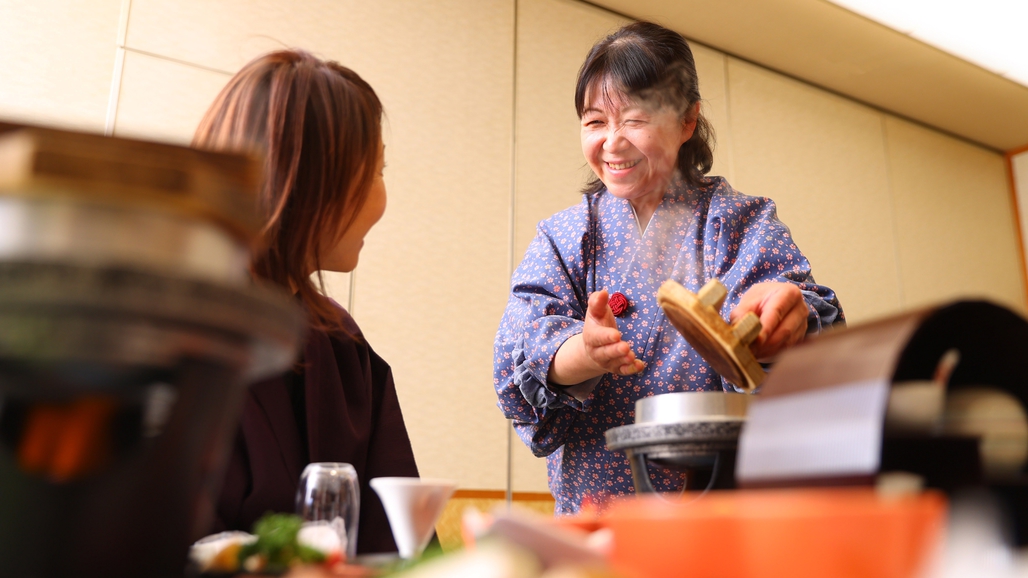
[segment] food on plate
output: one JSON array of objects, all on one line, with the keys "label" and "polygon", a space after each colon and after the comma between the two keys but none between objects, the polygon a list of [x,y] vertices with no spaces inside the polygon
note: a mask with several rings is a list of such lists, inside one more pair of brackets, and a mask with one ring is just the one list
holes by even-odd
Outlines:
[{"label": "food on plate", "polygon": [[205,537],[194,543],[190,550],[190,559],[199,571],[210,573],[225,573],[236,572],[239,568],[238,555],[243,545],[256,541],[257,537],[249,533],[238,531],[229,531]]},{"label": "food on plate", "polygon": [[301,518],[294,515],[268,513],[255,523],[252,534],[241,532],[227,532],[203,538],[192,546],[190,556],[201,572],[220,573],[242,572],[283,573],[293,567],[304,564],[319,564],[333,566],[343,561],[338,538],[333,539],[327,533],[334,533],[330,526],[317,524],[305,525]]}]

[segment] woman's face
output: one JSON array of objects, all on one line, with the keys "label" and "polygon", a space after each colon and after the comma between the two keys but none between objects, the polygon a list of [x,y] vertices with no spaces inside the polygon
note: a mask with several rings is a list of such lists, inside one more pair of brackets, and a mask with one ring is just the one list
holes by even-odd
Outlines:
[{"label": "woman's face", "polygon": [[605,99],[598,82],[588,89],[585,96],[586,106],[581,119],[581,139],[583,152],[590,167],[611,193],[620,198],[635,201],[662,197],[675,173],[679,148],[692,136],[696,123],[696,114],[692,110],[685,120],[669,107],[657,108],[642,102],[637,102],[620,93],[612,92],[610,102]]},{"label": "woman's face", "polygon": [[[380,144],[373,179],[365,201],[359,212],[341,237],[337,237],[333,244],[329,241],[329,246],[323,253],[321,260],[321,268],[326,271],[347,272],[353,271],[357,265],[364,238],[368,232],[383,216],[386,206],[386,190],[383,177],[384,163],[384,145]],[[344,223],[352,216],[352,212],[348,211],[344,215]]]}]

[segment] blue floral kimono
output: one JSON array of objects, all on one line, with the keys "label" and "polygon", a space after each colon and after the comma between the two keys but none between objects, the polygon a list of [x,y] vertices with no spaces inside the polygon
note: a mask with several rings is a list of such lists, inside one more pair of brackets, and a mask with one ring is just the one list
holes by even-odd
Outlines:
[{"label": "blue floral kimono", "polygon": [[[500,408],[536,456],[547,456],[550,488],[558,513],[575,513],[586,496],[597,501],[633,491],[630,466],[624,454],[606,450],[604,431],[634,422],[634,402],[640,398],[669,392],[731,389],[669,323],[656,301],[657,288],[670,277],[696,293],[709,279],[718,278],[730,291],[721,312],[726,319],[745,291],[755,283],[770,281],[793,282],[801,289],[809,309],[808,334],[844,320],[836,295],[828,288],[814,283],[809,263],[793,242],[789,229],[778,219],[771,199],[743,196],[718,176],[701,189],[675,181],[642,233],[630,203],[603,191],[585,197],[583,202],[539,223],[537,234],[512,279],[510,297],[494,343],[494,383]],[[643,371],[630,377],[608,374],[579,386],[565,387],[547,384],[548,369],[559,347],[569,338],[581,332],[589,294],[602,289],[626,295],[630,307],[616,320],[623,339],[632,345],[636,356],[647,364]],[[650,468],[653,485],[659,492],[680,489],[684,479],[678,472]]]}]

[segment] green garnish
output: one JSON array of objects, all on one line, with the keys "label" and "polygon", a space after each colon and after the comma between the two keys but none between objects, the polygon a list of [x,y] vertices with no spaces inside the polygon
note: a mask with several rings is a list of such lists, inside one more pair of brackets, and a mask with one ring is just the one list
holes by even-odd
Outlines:
[{"label": "green garnish", "polygon": [[267,513],[254,524],[253,532],[257,537],[256,541],[242,547],[239,553],[240,568],[246,568],[246,561],[255,556],[259,556],[262,563],[260,570],[266,572],[284,572],[297,563],[320,563],[325,561],[325,555],[319,550],[298,544],[297,537],[304,521],[297,515]]}]

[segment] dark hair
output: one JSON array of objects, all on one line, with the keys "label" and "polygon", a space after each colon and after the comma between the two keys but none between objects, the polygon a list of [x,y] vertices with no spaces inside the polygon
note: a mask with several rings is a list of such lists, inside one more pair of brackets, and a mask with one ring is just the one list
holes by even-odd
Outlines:
[{"label": "dark hair", "polygon": [[[650,22],[635,22],[621,28],[595,44],[586,58],[578,74],[575,96],[576,111],[581,119],[585,109],[586,92],[591,87],[599,88],[608,102],[613,99],[612,90],[633,98],[663,106],[670,106],[684,116],[701,100],[694,58],[687,42],[680,34]],[[704,185],[704,175],[712,168],[714,136],[712,127],[702,114],[697,116],[695,129],[690,139],[678,151],[677,167],[685,180],[694,185]],[[596,176],[584,189],[584,193],[595,193],[605,186]]]},{"label": "dark hair", "polygon": [[365,201],[373,179],[381,141],[382,104],[371,87],[353,71],[333,61],[324,61],[302,50],[282,50],[263,55],[246,64],[220,93],[200,123],[192,143],[197,147],[221,150],[258,150],[264,157],[263,179],[257,202],[264,224],[251,257],[251,274],[297,292],[315,329],[342,330],[342,317],[330,299],[321,294],[310,278],[312,271],[320,271],[322,246],[326,230],[342,236]]}]

